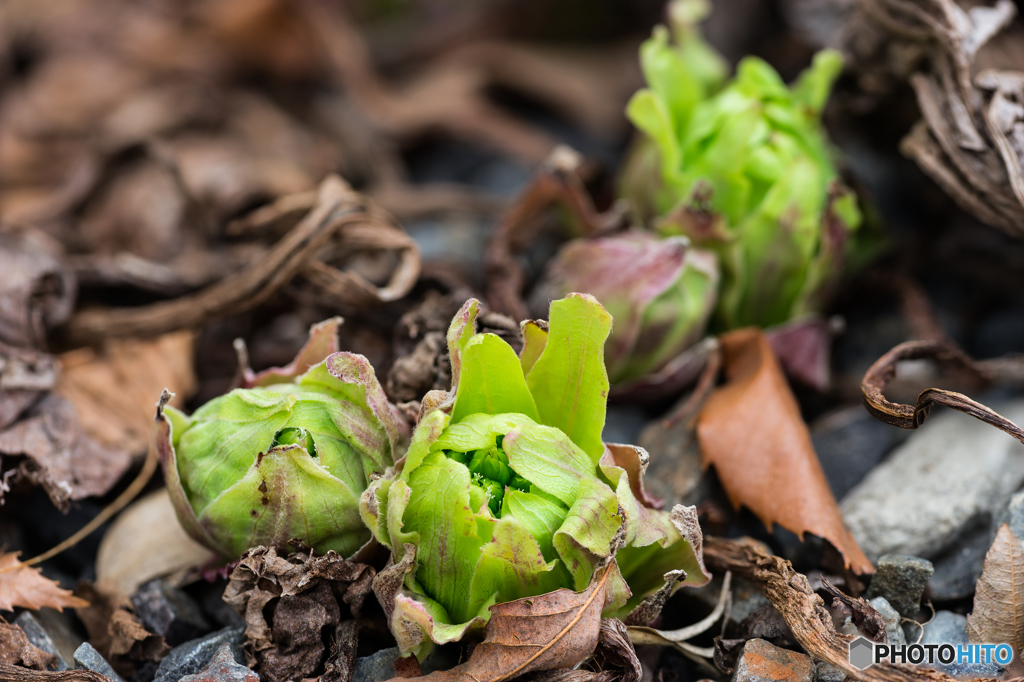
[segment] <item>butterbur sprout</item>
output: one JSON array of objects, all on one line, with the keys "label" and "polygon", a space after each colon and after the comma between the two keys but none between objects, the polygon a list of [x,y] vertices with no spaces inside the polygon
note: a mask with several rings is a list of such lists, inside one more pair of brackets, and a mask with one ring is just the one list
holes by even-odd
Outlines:
[{"label": "butterbur sprout", "polygon": [[842,57],[833,50],[820,51],[794,85],[788,87],[770,65],[755,56],[741,59],[734,77],[726,82],[720,59],[701,41],[696,26],[708,4],[697,0],[677,0],[671,4],[672,33],[660,26],[641,48],[641,64],[648,86],[634,95],[626,112],[643,135],[623,169],[622,192],[634,209],[636,220],[666,235],[686,235],[697,246],[718,254],[722,277],[716,313],[718,327],[771,326],[820,309],[850,257],[851,243],[862,220],[854,195],[838,178],[830,145],[820,121],[833,82],[842,69]]},{"label": "butterbur sprout", "polygon": [[533,307],[538,308],[544,303],[573,291],[585,291],[597,298],[616,320],[604,348],[609,380],[617,385],[641,378],[660,369],[702,337],[717,300],[719,269],[716,255],[709,251],[692,248],[685,237],[660,238],[648,232],[634,230],[617,236],[573,240],[564,245],[551,265],[544,282],[535,290]]},{"label": "butterbur sprout", "polygon": [[394,563],[413,563],[392,603],[386,605],[392,630],[402,651],[422,654],[431,644],[453,641],[488,622],[490,605],[567,588],[583,591],[599,565],[614,556],[606,586],[606,614],[623,615],[664,584],[664,573],[683,568],[688,584],[699,585],[708,580],[699,552],[700,533],[694,509],[677,506],[671,513],[658,510],[640,482],[647,455],[639,448],[606,444],[601,439],[609,385],[602,352],[612,321],[607,311],[590,295],[572,294],[551,304],[549,326],[524,322],[524,346],[520,356],[499,336],[474,332],[478,303],[469,300],[456,317],[448,333],[454,391],[443,401],[429,395],[406,456],[388,475],[371,483],[361,501],[362,516],[378,540],[392,550]]},{"label": "butterbur sprout", "polygon": [[247,373],[246,386],[207,402],[190,416],[163,404],[156,420],[156,439],[170,496],[182,526],[192,538],[227,558],[236,559],[249,547],[264,545],[287,551],[289,540],[298,539],[318,552],[333,550],[350,557],[371,538],[360,519],[357,502],[374,474],[381,474],[393,464],[398,433],[397,420],[365,356],[333,351],[337,320],[316,326],[305,349],[290,367],[254,375]]}]

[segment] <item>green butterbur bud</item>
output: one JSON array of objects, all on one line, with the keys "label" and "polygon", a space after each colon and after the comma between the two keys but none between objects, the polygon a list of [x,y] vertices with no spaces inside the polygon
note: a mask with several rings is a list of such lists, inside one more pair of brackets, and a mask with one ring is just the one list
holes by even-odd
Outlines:
[{"label": "green butterbur bud", "polygon": [[693,508],[676,507],[671,514],[655,510],[639,479],[647,459],[640,449],[604,444],[601,439],[609,383],[602,357],[612,318],[592,296],[574,294],[551,305],[549,334],[537,325],[525,334],[526,344],[520,357],[498,335],[474,333],[478,302],[470,300],[454,320],[448,336],[455,398],[421,416],[404,461],[389,475],[372,483],[361,499],[361,513],[377,539],[392,550],[395,564],[412,561],[402,589],[386,607],[391,615],[391,629],[403,651],[421,653],[432,643],[451,642],[487,622],[492,604],[564,589],[585,590],[597,566],[615,555],[607,585],[607,615],[622,615],[663,584],[663,575],[670,570],[684,568],[689,584],[703,584],[708,578],[699,554],[699,528]]},{"label": "green butterbur bud", "polygon": [[[359,516],[358,501],[373,474],[382,474],[392,465],[398,432],[396,420],[366,358],[349,353],[334,352],[312,364],[308,352],[301,372],[271,371],[251,378],[249,385],[212,400],[188,416],[170,407],[162,408],[156,423],[156,438],[172,502],[183,527],[196,540],[228,558],[237,558],[251,546],[266,545],[287,551],[289,541],[296,538],[321,553],[331,549],[349,557],[371,538]],[[332,346],[315,336],[335,333],[336,324],[315,328],[308,348]]]},{"label": "green butterbur bud", "polygon": [[723,274],[716,310],[717,323],[726,329],[753,324],[770,326],[820,309],[831,287],[842,274],[851,241],[862,220],[853,193],[839,180],[820,118],[831,87],[843,64],[838,52],[822,50],[793,86],[787,86],[769,64],[753,56],[742,59],[731,82],[715,78],[710,49],[701,41],[692,20],[701,14],[685,11],[694,0],[677,1],[672,6],[674,44],[662,27],[641,48],[641,63],[649,87],[635,94],[627,108],[628,117],[644,134],[623,170],[621,190],[642,222],[655,225],[665,235],[686,235],[696,246],[717,253]]}]

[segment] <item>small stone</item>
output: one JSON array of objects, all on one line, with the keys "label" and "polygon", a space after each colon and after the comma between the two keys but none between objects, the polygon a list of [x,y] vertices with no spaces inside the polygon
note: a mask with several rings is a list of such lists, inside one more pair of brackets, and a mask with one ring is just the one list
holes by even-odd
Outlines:
[{"label": "small stone", "polygon": [[900,555],[884,555],[879,559],[866,596],[868,600],[878,597],[884,597],[893,608],[902,616],[908,618],[916,617],[920,609],[921,597],[928,582],[934,571],[934,565],[929,561],[915,557]]},{"label": "small stone", "polygon": [[58,671],[70,670],[72,667],[58,648],[53,639],[44,627],[35,617],[31,611],[25,611],[14,620],[13,624],[18,626],[24,631],[29,642],[40,649],[55,656],[56,660],[52,669]]},{"label": "small stone", "polygon": [[859,404],[826,415],[814,422],[810,428],[813,445],[836,500],[840,500],[856,486],[892,449],[906,438],[906,431],[894,428],[872,417]]},{"label": "small stone", "polygon": [[355,662],[352,682],[381,682],[395,678],[394,662],[401,654],[397,647],[381,650],[369,656],[357,658]]},{"label": "small stone", "polygon": [[[982,520],[987,523],[1024,481],[1024,459],[1020,443],[999,430],[957,412],[947,411],[936,415],[914,433],[842,500],[841,511],[849,529],[867,556],[875,561],[884,554],[906,554],[931,559],[952,547],[967,527]],[[1024,401],[992,405],[994,409],[1015,423],[1024,418]]]},{"label": "small stone", "polygon": [[115,682],[124,682],[123,678],[115,672],[110,665],[90,643],[83,643],[75,652],[73,657],[78,668],[92,671],[103,675],[109,678]]},{"label": "small stone", "polygon": [[839,668],[825,661],[820,661],[815,665],[814,682],[842,682],[846,677],[845,672]]},{"label": "small stone", "polygon": [[207,665],[198,673],[182,677],[178,682],[259,682],[259,676],[251,670],[235,661],[231,645],[227,643],[221,645]]},{"label": "small stone", "polygon": [[1015,536],[1019,539],[1024,538],[1024,491],[1017,493],[1011,497],[1007,505],[1002,512],[994,517],[990,535],[993,540],[999,528],[1003,523],[1007,523]]},{"label": "small stone", "polygon": [[186,642],[176,647],[162,660],[154,678],[154,682],[178,682],[182,677],[200,672],[209,662],[222,645],[228,644],[237,663],[244,665],[245,659],[241,646],[244,639],[244,626],[235,628],[225,628],[204,637]]},{"label": "small stone", "polygon": [[762,639],[751,639],[745,643],[742,653],[738,661],[732,682],[813,682],[815,667],[810,658],[806,655],[777,647]]},{"label": "small stone", "polygon": [[935,571],[928,584],[928,593],[931,600],[940,602],[958,600],[968,597],[975,592],[976,584],[982,573],[985,557],[994,538],[994,531],[990,536],[986,519],[980,519],[975,523],[969,525],[951,547],[933,560]]},{"label": "small stone", "polygon": [[172,647],[205,634],[211,629],[199,606],[188,594],[164,580],[157,579],[146,583],[139,588],[131,599],[136,612],[146,629],[155,634],[163,636]]},{"label": "small stone", "polygon": [[[932,621],[924,626],[921,640],[921,644],[951,644],[955,646],[961,644],[968,644],[967,623],[966,616],[947,611],[938,611]],[[955,662],[949,664],[935,663],[933,667],[949,675],[963,679],[972,678],[995,678],[1002,674],[1003,668],[994,663],[961,663]]]},{"label": "small stone", "polygon": [[889,603],[884,597],[876,597],[868,601],[879,613],[885,623],[886,639],[888,644],[902,646],[906,644],[906,638],[901,626],[901,616]]}]

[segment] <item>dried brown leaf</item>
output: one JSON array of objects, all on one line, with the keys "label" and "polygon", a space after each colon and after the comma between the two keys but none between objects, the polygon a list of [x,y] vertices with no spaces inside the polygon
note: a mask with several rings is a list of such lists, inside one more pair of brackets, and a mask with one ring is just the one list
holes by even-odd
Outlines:
[{"label": "dried brown leaf", "polygon": [[[301,552],[286,558],[280,557],[274,548],[257,547],[248,551],[231,573],[230,582],[224,593],[224,600],[246,620],[246,641],[244,646],[248,664],[257,668],[263,677],[274,682],[310,677],[324,660],[326,652],[321,635],[323,628],[339,625],[342,602],[355,617],[360,614],[363,602],[370,592],[374,574],[372,567],[346,560],[332,551],[320,557]],[[339,673],[346,669],[343,649],[335,651],[332,667]],[[274,603],[268,614],[267,604]]]},{"label": "dried brown leaf", "polygon": [[25,633],[19,626],[0,621],[0,663],[18,665],[39,670],[45,670],[56,661],[56,656],[38,648],[29,641]]},{"label": "dried brown leaf", "polygon": [[591,584],[585,591],[577,593],[565,588],[535,597],[497,604],[491,607],[491,617],[486,627],[484,641],[476,647],[467,662],[447,671],[437,671],[420,678],[425,682],[443,682],[447,680],[474,680],[478,682],[497,682],[533,672],[572,667],[592,655],[598,643],[601,629],[601,614],[605,601],[605,586],[614,566],[609,566],[596,572]]},{"label": "dried brown leaf", "polygon": [[727,382],[709,397],[698,418],[697,431],[705,464],[714,465],[733,506],[748,506],[769,528],[776,523],[800,535],[808,531],[826,539],[842,552],[846,563],[859,573],[871,572],[873,567],[848,531],[816,455],[797,403],[766,339],[759,330],[751,328],[729,332],[721,337]]},{"label": "dried brown leaf", "polygon": [[152,429],[153,397],[166,387],[175,392],[175,405],[181,407],[195,389],[196,381],[193,370],[193,332],[182,331],[147,340],[110,340],[99,349],[83,348],[59,355],[62,369],[55,391],[75,405],[80,422],[87,433],[101,443],[137,454],[144,453],[148,447]]},{"label": "dried brown leaf", "polygon": [[0,235],[0,272],[4,272],[0,289],[0,341],[16,346],[45,348],[47,330],[64,321],[71,313],[77,288],[75,280],[59,258],[59,248],[40,232],[25,231]]},{"label": "dried brown leaf", "polygon": [[135,663],[143,661],[160,661],[170,650],[163,637],[150,633],[135,615],[133,607],[128,597],[121,593],[113,585],[83,581],[77,587],[76,594],[88,600],[88,606],[76,608],[76,614],[87,630],[90,642],[111,664],[121,675],[130,676],[135,672]]},{"label": "dried brown leaf", "polygon": [[46,392],[52,389],[56,382],[58,369],[56,359],[52,356],[38,351],[18,348],[0,342],[0,429],[4,429],[11,424]]},{"label": "dried brown leaf", "polygon": [[6,471],[0,487],[0,496],[11,485],[25,479],[44,488],[55,506],[66,512],[71,501],[106,494],[126,471],[132,462],[129,451],[113,446],[99,444],[86,434],[78,419],[75,408],[68,400],[51,393],[31,409],[23,419],[0,433],[0,455],[4,455]]},{"label": "dried brown leaf", "polygon": [[41,575],[41,570],[25,566],[10,568],[19,564],[19,552],[0,553],[0,610],[13,610],[16,606],[30,609],[53,608],[60,611],[67,607],[75,608],[88,606],[88,602],[73,595],[71,591],[60,588],[58,583]]},{"label": "dried brown leaf", "polygon": [[1008,643],[1018,652],[1024,643],[1024,552],[1020,543],[1007,524],[1002,524],[986,556],[982,574],[977,583],[973,612],[967,617],[967,631],[970,643]]},{"label": "dried brown leaf", "polygon": [[824,590],[833,596],[833,608],[851,616],[854,625],[871,639],[880,643],[886,643],[885,623],[881,615],[872,605],[862,598],[853,598],[841,592],[822,575],[821,581]]}]

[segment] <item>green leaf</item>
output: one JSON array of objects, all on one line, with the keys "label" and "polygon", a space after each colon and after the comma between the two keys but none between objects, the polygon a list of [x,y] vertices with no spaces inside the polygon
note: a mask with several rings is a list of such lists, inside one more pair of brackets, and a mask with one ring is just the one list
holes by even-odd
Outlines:
[{"label": "green leaf", "polygon": [[496,522],[492,532],[492,540],[483,546],[473,578],[469,599],[470,604],[482,604],[495,595],[498,603],[553,591],[565,585],[565,580],[570,577],[560,562],[546,560],[537,541],[528,529],[512,518],[502,518]]},{"label": "green leaf", "polygon": [[438,453],[431,453],[410,475],[409,486],[412,492],[403,516],[403,530],[418,532],[416,582],[425,589],[426,594],[444,606],[453,621],[460,623],[473,619],[481,604],[471,604],[468,599],[472,577],[483,543],[477,533],[477,522],[470,504],[469,490],[471,483],[468,468]]},{"label": "green leaf", "polygon": [[475,333],[476,318],[479,311],[479,302],[475,299],[468,299],[454,317],[447,333],[447,341],[452,372],[452,387],[454,388],[458,386],[462,365],[462,352],[466,345]]},{"label": "green leaf", "polygon": [[504,437],[502,446],[514,471],[518,474],[568,506],[576,500],[581,480],[595,477],[595,468],[587,454],[558,430],[552,427],[523,425],[511,431]]},{"label": "green leaf", "polygon": [[582,480],[577,498],[567,513],[565,521],[555,534],[553,542],[555,549],[573,576],[575,590],[582,590],[588,585],[596,565],[611,553],[611,543],[624,521],[618,514],[619,506],[615,493],[595,477]]},{"label": "green leaf", "polygon": [[511,489],[506,493],[503,504],[502,518],[512,518],[524,527],[537,541],[543,555],[548,561],[556,558],[553,547],[553,535],[565,520],[567,508],[533,493]]},{"label": "green leaf", "polygon": [[609,383],[604,361],[604,345],[611,329],[612,318],[596,299],[586,294],[571,294],[565,298],[551,303],[547,345],[526,379],[540,415],[540,422],[560,429],[589,456],[595,466],[603,453],[602,433],[605,420]]},{"label": "green leaf", "polygon": [[536,321],[532,320],[527,320],[520,323],[521,331],[523,338],[523,348],[520,354],[520,360],[524,376],[528,375],[534,364],[542,353],[546,345],[548,333],[546,328]]},{"label": "green leaf", "polygon": [[509,344],[494,334],[477,334],[468,340],[462,347],[462,366],[457,385],[455,402],[452,414],[452,423],[457,423],[470,415],[479,413],[488,414],[516,413],[523,414],[535,420],[539,418],[536,405],[525,380],[520,360]]}]

